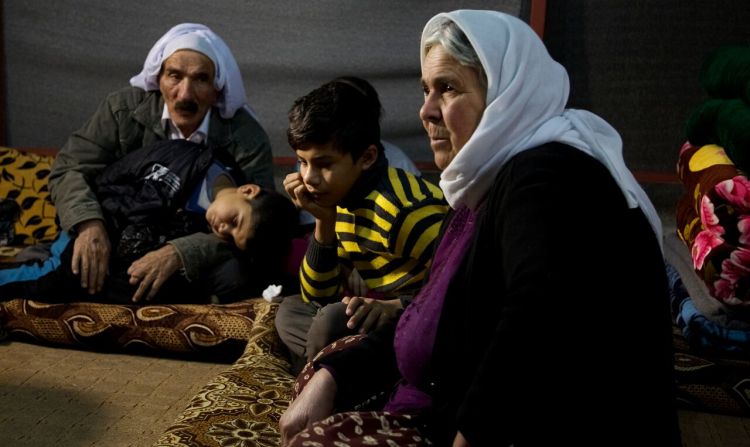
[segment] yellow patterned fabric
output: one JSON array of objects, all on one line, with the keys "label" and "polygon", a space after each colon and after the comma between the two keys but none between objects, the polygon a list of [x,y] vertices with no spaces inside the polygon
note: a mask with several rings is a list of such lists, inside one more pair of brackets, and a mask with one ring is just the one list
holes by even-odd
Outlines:
[{"label": "yellow patterned fabric", "polygon": [[60,230],[55,221],[56,212],[50,197],[48,187],[48,178],[54,157],[25,153],[15,149],[0,147],[0,198],[11,199],[18,203],[21,209],[20,217],[15,226],[16,237],[12,245],[31,245],[41,242],[54,240]]},{"label": "yellow patterned fabric", "polygon": [[283,353],[281,344],[274,327],[277,304],[266,303],[257,307],[252,329],[245,351],[238,361],[204,386],[173,425],[169,427],[156,443],[154,447],[182,446],[186,447],[217,446],[245,446],[274,447],[280,444],[279,421],[290,400],[295,377],[289,373],[290,366]]}]

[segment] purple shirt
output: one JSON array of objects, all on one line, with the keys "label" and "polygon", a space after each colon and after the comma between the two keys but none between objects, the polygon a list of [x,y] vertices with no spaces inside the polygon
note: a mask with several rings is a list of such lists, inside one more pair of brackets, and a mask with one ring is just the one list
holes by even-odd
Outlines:
[{"label": "purple shirt", "polygon": [[395,336],[394,345],[398,367],[401,373],[402,381],[383,410],[404,414],[415,414],[430,406],[432,402],[431,397],[417,386],[422,383],[430,364],[441,311],[448,288],[470,244],[474,231],[477,213],[463,206],[455,212],[438,246],[432,265],[428,282],[422,288],[414,300],[406,309],[399,320]]}]

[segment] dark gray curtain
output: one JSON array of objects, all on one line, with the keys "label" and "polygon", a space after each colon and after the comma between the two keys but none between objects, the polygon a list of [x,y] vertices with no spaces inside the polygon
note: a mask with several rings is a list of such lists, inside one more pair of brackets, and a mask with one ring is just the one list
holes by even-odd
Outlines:
[{"label": "dark gray curtain", "polygon": [[658,171],[674,173],[679,149],[686,138],[684,125],[689,113],[707,97],[697,81],[701,64],[709,52],[721,45],[729,43],[750,44],[750,3],[746,0],[697,1],[693,0],[548,0],[545,41],[553,57],[567,67],[571,80],[570,105],[591,110],[609,121],[623,136],[626,161],[632,169],[638,171]]}]

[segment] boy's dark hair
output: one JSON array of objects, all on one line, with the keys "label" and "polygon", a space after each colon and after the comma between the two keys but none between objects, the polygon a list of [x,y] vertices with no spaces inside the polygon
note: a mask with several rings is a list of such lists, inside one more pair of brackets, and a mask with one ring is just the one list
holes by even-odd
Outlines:
[{"label": "boy's dark hair", "polygon": [[250,256],[270,269],[277,270],[289,254],[292,240],[297,234],[299,219],[298,211],[290,199],[275,190],[263,188],[254,198],[249,201],[252,211],[254,230],[253,236],[249,238],[246,250]]},{"label": "boy's dark hair", "polygon": [[287,132],[288,141],[293,150],[303,150],[312,145],[321,145],[332,143],[335,149],[344,153],[350,153],[353,160],[357,161],[367,147],[375,144],[381,154],[383,150],[380,138],[380,118],[382,109],[377,93],[370,83],[363,79],[351,76],[347,76],[334,79],[295,101],[289,113],[289,126]]}]

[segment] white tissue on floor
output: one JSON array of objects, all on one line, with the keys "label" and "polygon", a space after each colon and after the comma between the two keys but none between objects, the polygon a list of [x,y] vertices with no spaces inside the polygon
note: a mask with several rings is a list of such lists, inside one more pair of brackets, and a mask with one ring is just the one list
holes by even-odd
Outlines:
[{"label": "white tissue on floor", "polygon": [[269,302],[280,302],[282,299],[281,295],[282,287],[281,285],[275,285],[271,284],[261,293],[264,299]]}]

